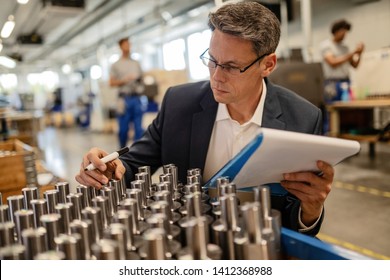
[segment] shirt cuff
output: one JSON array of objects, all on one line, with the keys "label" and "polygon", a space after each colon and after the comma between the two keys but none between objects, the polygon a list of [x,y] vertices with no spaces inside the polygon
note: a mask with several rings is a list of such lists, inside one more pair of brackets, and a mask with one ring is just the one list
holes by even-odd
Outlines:
[{"label": "shirt cuff", "polygon": [[304,225],[302,221],[301,220],[301,206],[299,209],[298,216],[299,228],[299,232],[303,233],[306,232],[310,231],[310,230],[314,229],[320,220],[323,213],[323,207],[322,207],[320,216],[318,218],[312,225],[308,227],[309,226]]}]

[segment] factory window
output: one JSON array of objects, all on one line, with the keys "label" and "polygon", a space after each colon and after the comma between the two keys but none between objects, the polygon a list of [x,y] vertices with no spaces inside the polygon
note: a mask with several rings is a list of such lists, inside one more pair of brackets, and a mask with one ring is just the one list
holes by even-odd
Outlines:
[{"label": "factory window", "polygon": [[204,66],[199,58],[200,54],[202,54],[209,46],[211,35],[211,30],[205,30],[205,31],[192,34],[187,38],[188,46],[189,66],[190,78],[193,80],[201,80],[206,79],[209,75],[208,69]]},{"label": "factory window", "polygon": [[185,64],[185,43],[184,39],[177,39],[163,45],[163,58],[164,66],[165,70],[180,70],[185,69],[186,65]]},{"label": "factory window", "polygon": [[4,74],[0,75],[0,86],[1,90],[0,91],[1,93],[5,92],[9,93],[15,90],[17,86],[17,76],[14,74]]}]

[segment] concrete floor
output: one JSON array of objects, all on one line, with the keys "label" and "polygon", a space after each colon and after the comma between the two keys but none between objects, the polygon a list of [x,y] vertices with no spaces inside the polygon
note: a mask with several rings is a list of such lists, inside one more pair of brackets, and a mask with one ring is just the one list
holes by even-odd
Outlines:
[{"label": "concrete floor", "polygon": [[[376,144],[376,157],[372,160],[368,155],[368,149],[367,144],[362,143],[362,150],[358,155],[348,159],[336,166],[335,180],[332,191],[327,199],[325,207],[325,219],[318,238],[326,242],[344,247],[376,259],[390,259],[390,144]],[[74,178],[80,167],[82,155],[92,147],[97,146],[102,148],[109,152],[118,149],[116,136],[112,134],[95,133],[77,128],[58,129],[49,127],[38,134],[39,146],[43,152],[42,157],[48,170],[52,171],[55,175],[68,181],[73,189],[78,185]]]}]

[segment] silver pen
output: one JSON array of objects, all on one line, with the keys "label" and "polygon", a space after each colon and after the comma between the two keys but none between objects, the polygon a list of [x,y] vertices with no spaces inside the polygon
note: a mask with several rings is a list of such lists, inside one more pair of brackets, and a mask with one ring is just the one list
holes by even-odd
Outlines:
[{"label": "silver pen", "polygon": [[[125,147],[108,155],[100,159],[104,162],[102,163],[106,163],[112,161],[116,159],[120,156],[128,152],[129,151],[129,147]],[[91,162],[85,169],[84,167],[84,171],[91,171],[96,169],[96,168]]]}]

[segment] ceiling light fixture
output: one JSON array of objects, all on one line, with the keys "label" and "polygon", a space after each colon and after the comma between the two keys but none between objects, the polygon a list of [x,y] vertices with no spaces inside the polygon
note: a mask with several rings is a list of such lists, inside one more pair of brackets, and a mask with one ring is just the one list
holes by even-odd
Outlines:
[{"label": "ceiling light fixture", "polygon": [[30,1],[28,0],[17,0],[18,3],[23,5],[28,3]]},{"label": "ceiling light fixture", "polygon": [[8,18],[8,19],[7,23],[6,21],[1,31],[1,37],[6,38],[8,38],[11,34],[15,26],[14,16],[12,15],[11,14]]},{"label": "ceiling light fixture", "polygon": [[16,66],[16,62],[13,60],[5,56],[0,56],[0,65],[1,65],[8,68],[15,68]]}]

